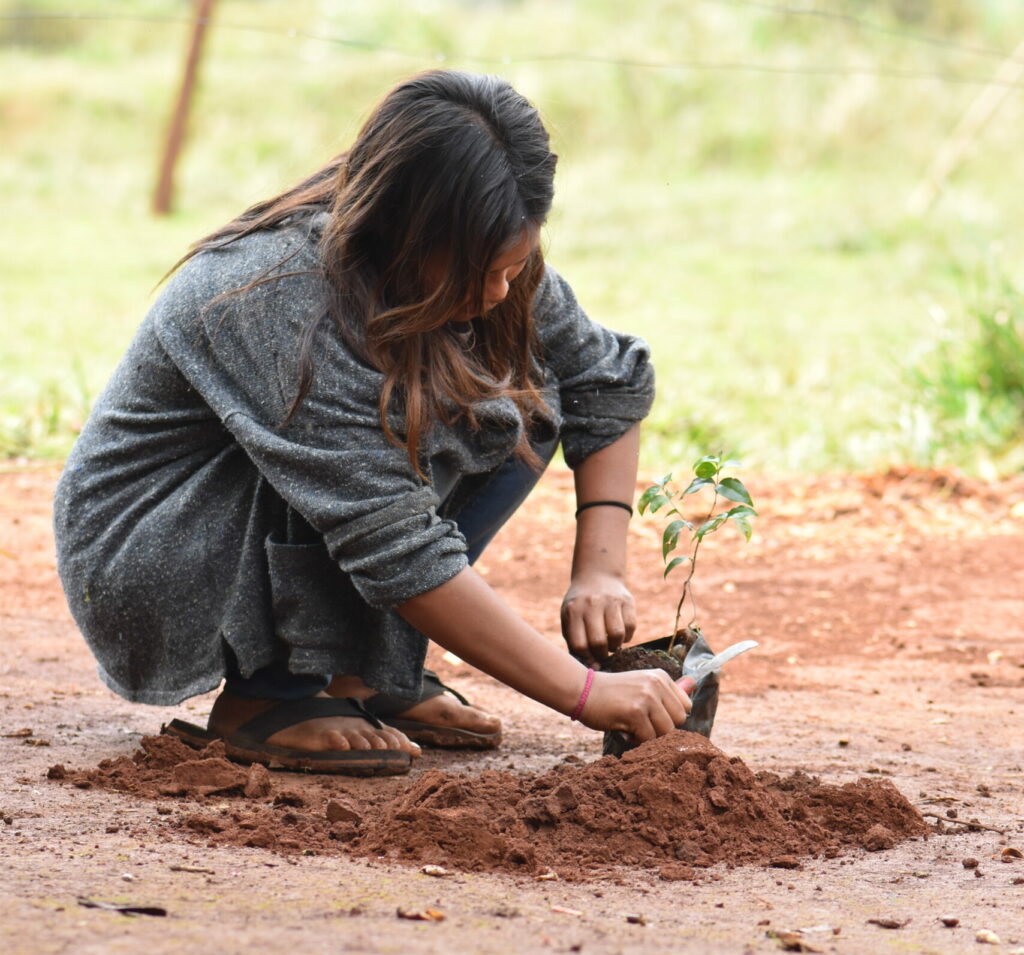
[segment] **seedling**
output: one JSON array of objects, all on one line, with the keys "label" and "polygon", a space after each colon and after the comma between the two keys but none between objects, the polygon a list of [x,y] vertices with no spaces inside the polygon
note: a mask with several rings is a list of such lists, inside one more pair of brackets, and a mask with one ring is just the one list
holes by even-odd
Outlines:
[{"label": "seedling", "polygon": [[[721,455],[705,455],[695,462],[693,469],[694,476],[688,485],[681,489],[671,473],[645,490],[639,500],[638,509],[641,514],[663,512],[663,518],[672,518],[662,532],[662,555],[665,566],[663,579],[682,565],[689,566],[676,607],[674,624],[668,650],[670,654],[680,633],[680,621],[688,600],[693,613],[686,628],[699,635],[697,604],[694,597],[693,584],[699,550],[705,538],[730,522],[749,540],[752,533],[751,519],[757,515],[750,495],[740,479],[722,476],[725,469],[738,466],[738,462],[730,460],[723,461]],[[700,492],[712,494],[711,506],[699,525],[686,518],[681,510],[686,497]],[[688,539],[691,548],[687,554],[677,554],[681,540],[685,543]],[[720,510],[720,503],[723,499],[732,505]]]}]

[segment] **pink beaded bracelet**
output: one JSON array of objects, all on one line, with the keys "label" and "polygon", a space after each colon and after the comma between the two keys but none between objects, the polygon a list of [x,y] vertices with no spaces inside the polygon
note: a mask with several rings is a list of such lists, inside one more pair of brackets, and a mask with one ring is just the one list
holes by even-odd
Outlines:
[{"label": "pink beaded bracelet", "polygon": [[576,706],[570,715],[570,721],[577,721],[583,710],[590,693],[594,678],[594,669],[588,667],[586,681],[578,702]]}]

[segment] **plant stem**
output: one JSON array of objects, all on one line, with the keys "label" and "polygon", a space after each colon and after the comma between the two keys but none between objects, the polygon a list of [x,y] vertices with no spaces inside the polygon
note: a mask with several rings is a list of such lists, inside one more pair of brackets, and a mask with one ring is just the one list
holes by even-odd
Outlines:
[{"label": "plant stem", "polygon": [[[693,612],[688,627],[692,627],[697,619],[697,608],[695,599],[692,594],[691,582],[695,572],[698,553],[704,537],[698,537],[689,564],[689,572],[683,583],[681,596],[676,608],[673,631],[667,652],[671,653],[677,639],[679,631],[679,623],[683,607],[688,596],[690,596]],[[718,494],[716,489],[711,506],[702,524],[711,519],[717,506]],[[715,472],[716,484],[720,472]]]}]

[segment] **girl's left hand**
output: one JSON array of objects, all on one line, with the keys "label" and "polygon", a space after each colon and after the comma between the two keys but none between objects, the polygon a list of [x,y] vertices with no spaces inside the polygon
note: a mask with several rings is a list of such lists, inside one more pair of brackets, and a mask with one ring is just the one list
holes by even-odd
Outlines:
[{"label": "girl's left hand", "polygon": [[572,652],[583,660],[601,660],[631,640],[636,626],[635,606],[633,596],[619,577],[608,573],[591,572],[575,575],[561,605],[561,624],[563,636]]}]

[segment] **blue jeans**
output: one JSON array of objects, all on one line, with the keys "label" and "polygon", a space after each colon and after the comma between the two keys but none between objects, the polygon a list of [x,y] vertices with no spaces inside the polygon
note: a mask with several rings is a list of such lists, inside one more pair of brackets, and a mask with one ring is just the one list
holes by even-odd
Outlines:
[{"label": "blue jeans", "polygon": [[[517,457],[512,457],[496,470],[479,475],[462,475],[447,468],[438,459],[432,462],[434,487],[441,501],[439,515],[454,521],[466,539],[468,562],[473,565],[497,533],[528,496],[540,477]],[[289,671],[284,660],[256,670],[250,677],[243,677],[231,660],[224,689],[234,696],[251,699],[304,699],[323,691],[331,681],[332,674],[296,674]],[[307,538],[315,533],[297,514],[289,512],[289,534]],[[534,448],[546,468],[557,447],[557,440]]]}]

